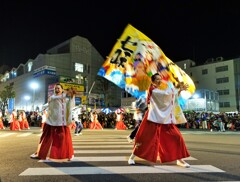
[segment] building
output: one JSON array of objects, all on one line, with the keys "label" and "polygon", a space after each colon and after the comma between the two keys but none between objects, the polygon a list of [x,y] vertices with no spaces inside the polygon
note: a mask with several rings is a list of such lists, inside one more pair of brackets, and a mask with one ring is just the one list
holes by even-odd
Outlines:
[{"label": "building", "polygon": [[194,93],[192,97],[187,100],[184,110],[193,110],[197,112],[211,112],[218,113],[219,111],[219,96],[218,92],[206,89],[197,89],[195,93]]},{"label": "building", "polygon": [[[79,104],[87,104],[90,106],[102,107],[107,106],[119,107],[121,104],[121,89],[108,81],[104,78],[97,76],[98,71],[105,60],[103,58],[90,42],[85,38],[79,36],[75,36],[64,42],[57,45],[46,52],[46,54],[40,54],[34,59],[30,59],[24,64],[20,64],[17,68],[13,68],[9,71],[7,71],[0,76],[0,91],[2,91],[6,85],[12,84],[13,88],[16,93],[16,96],[14,100],[14,107],[18,110],[41,110],[42,105],[46,103],[49,95],[52,91],[52,85],[57,82],[61,82],[64,88],[73,87],[77,90],[77,95],[76,102]],[[88,102],[84,103],[86,99]]]},{"label": "building", "polygon": [[[194,82],[196,86],[196,92],[199,90],[205,89],[209,90],[207,97],[211,100],[218,97],[215,93],[217,92],[219,96],[219,111],[222,112],[234,112],[239,111],[240,91],[240,58],[225,60],[221,57],[214,59],[208,59],[205,64],[196,66],[195,62],[191,60],[185,60],[175,63],[180,67],[189,75],[190,75]],[[208,108],[211,108],[211,102],[210,105]]]}]

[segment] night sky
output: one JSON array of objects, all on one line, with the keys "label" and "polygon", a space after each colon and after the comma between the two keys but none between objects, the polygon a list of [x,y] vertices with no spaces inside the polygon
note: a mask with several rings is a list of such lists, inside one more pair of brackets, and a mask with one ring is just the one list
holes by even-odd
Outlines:
[{"label": "night sky", "polygon": [[175,62],[186,59],[190,59],[195,60],[198,65],[203,63],[209,58],[223,57],[227,59],[235,58],[240,56],[240,6],[238,1],[224,0],[211,0],[207,1],[201,0],[131,0],[107,1],[95,0],[69,0],[64,2],[52,0],[47,1],[19,0],[2,0],[0,3],[0,20],[1,24],[0,33],[0,65],[6,64],[12,67],[16,67],[21,63],[25,63],[30,59],[35,59],[38,54],[43,53],[54,46],[74,36],[78,35],[88,39],[104,58],[109,54],[117,40],[121,35],[128,22],[155,42],[171,60]]}]

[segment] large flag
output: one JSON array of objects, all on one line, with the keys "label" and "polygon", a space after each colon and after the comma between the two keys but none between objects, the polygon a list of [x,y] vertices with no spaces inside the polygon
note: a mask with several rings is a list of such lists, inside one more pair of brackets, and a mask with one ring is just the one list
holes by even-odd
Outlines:
[{"label": "large flag", "polygon": [[158,72],[164,75],[164,79],[170,81],[174,84],[181,82],[189,85],[188,90],[184,92],[183,97],[188,98],[195,92],[195,86],[191,78],[179,67],[167,57],[165,55],[158,45],[154,43],[151,39],[135,28],[132,25],[128,24],[121,36],[117,41],[109,55],[104,63],[100,69],[97,75],[101,76],[114,83],[121,88],[124,89],[134,97],[138,99],[139,98],[146,98],[147,94],[147,90],[151,83],[151,76]]}]

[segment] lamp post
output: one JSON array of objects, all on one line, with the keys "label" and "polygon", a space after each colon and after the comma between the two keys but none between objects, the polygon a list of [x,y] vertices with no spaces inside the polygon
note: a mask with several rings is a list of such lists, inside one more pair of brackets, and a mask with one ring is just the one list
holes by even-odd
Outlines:
[{"label": "lamp post", "polygon": [[34,111],[34,107],[35,97],[35,91],[38,87],[39,85],[36,83],[34,82],[30,84],[30,88],[31,87],[33,91],[32,104],[32,111]]}]

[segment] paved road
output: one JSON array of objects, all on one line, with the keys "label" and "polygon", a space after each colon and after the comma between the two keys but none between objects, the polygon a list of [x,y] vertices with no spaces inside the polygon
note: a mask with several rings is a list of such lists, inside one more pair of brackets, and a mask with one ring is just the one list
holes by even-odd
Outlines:
[{"label": "paved road", "polygon": [[133,145],[127,142],[126,137],[132,130],[121,131],[112,129],[96,130],[84,130],[83,135],[77,136],[72,135],[75,152],[75,157],[73,161],[69,162],[55,162],[30,159],[29,155],[35,151],[41,133],[38,127],[30,130],[20,131],[0,131],[0,154],[1,158],[0,169],[0,176],[1,182],[15,182],[49,181],[62,181],[66,182],[71,181],[94,181],[98,182],[105,181],[122,181],[126,182],[131,181],[186,181],[240,181],[240,175],[239,171],[240,167],[240,132],[213,132],[197,130],[181,130],[191,155],[186,161],[191,164],[191,168],[186,169],[173,165],[152,164],[137,157],[135,166],[128,166],[127,160],[131,152]]}]

